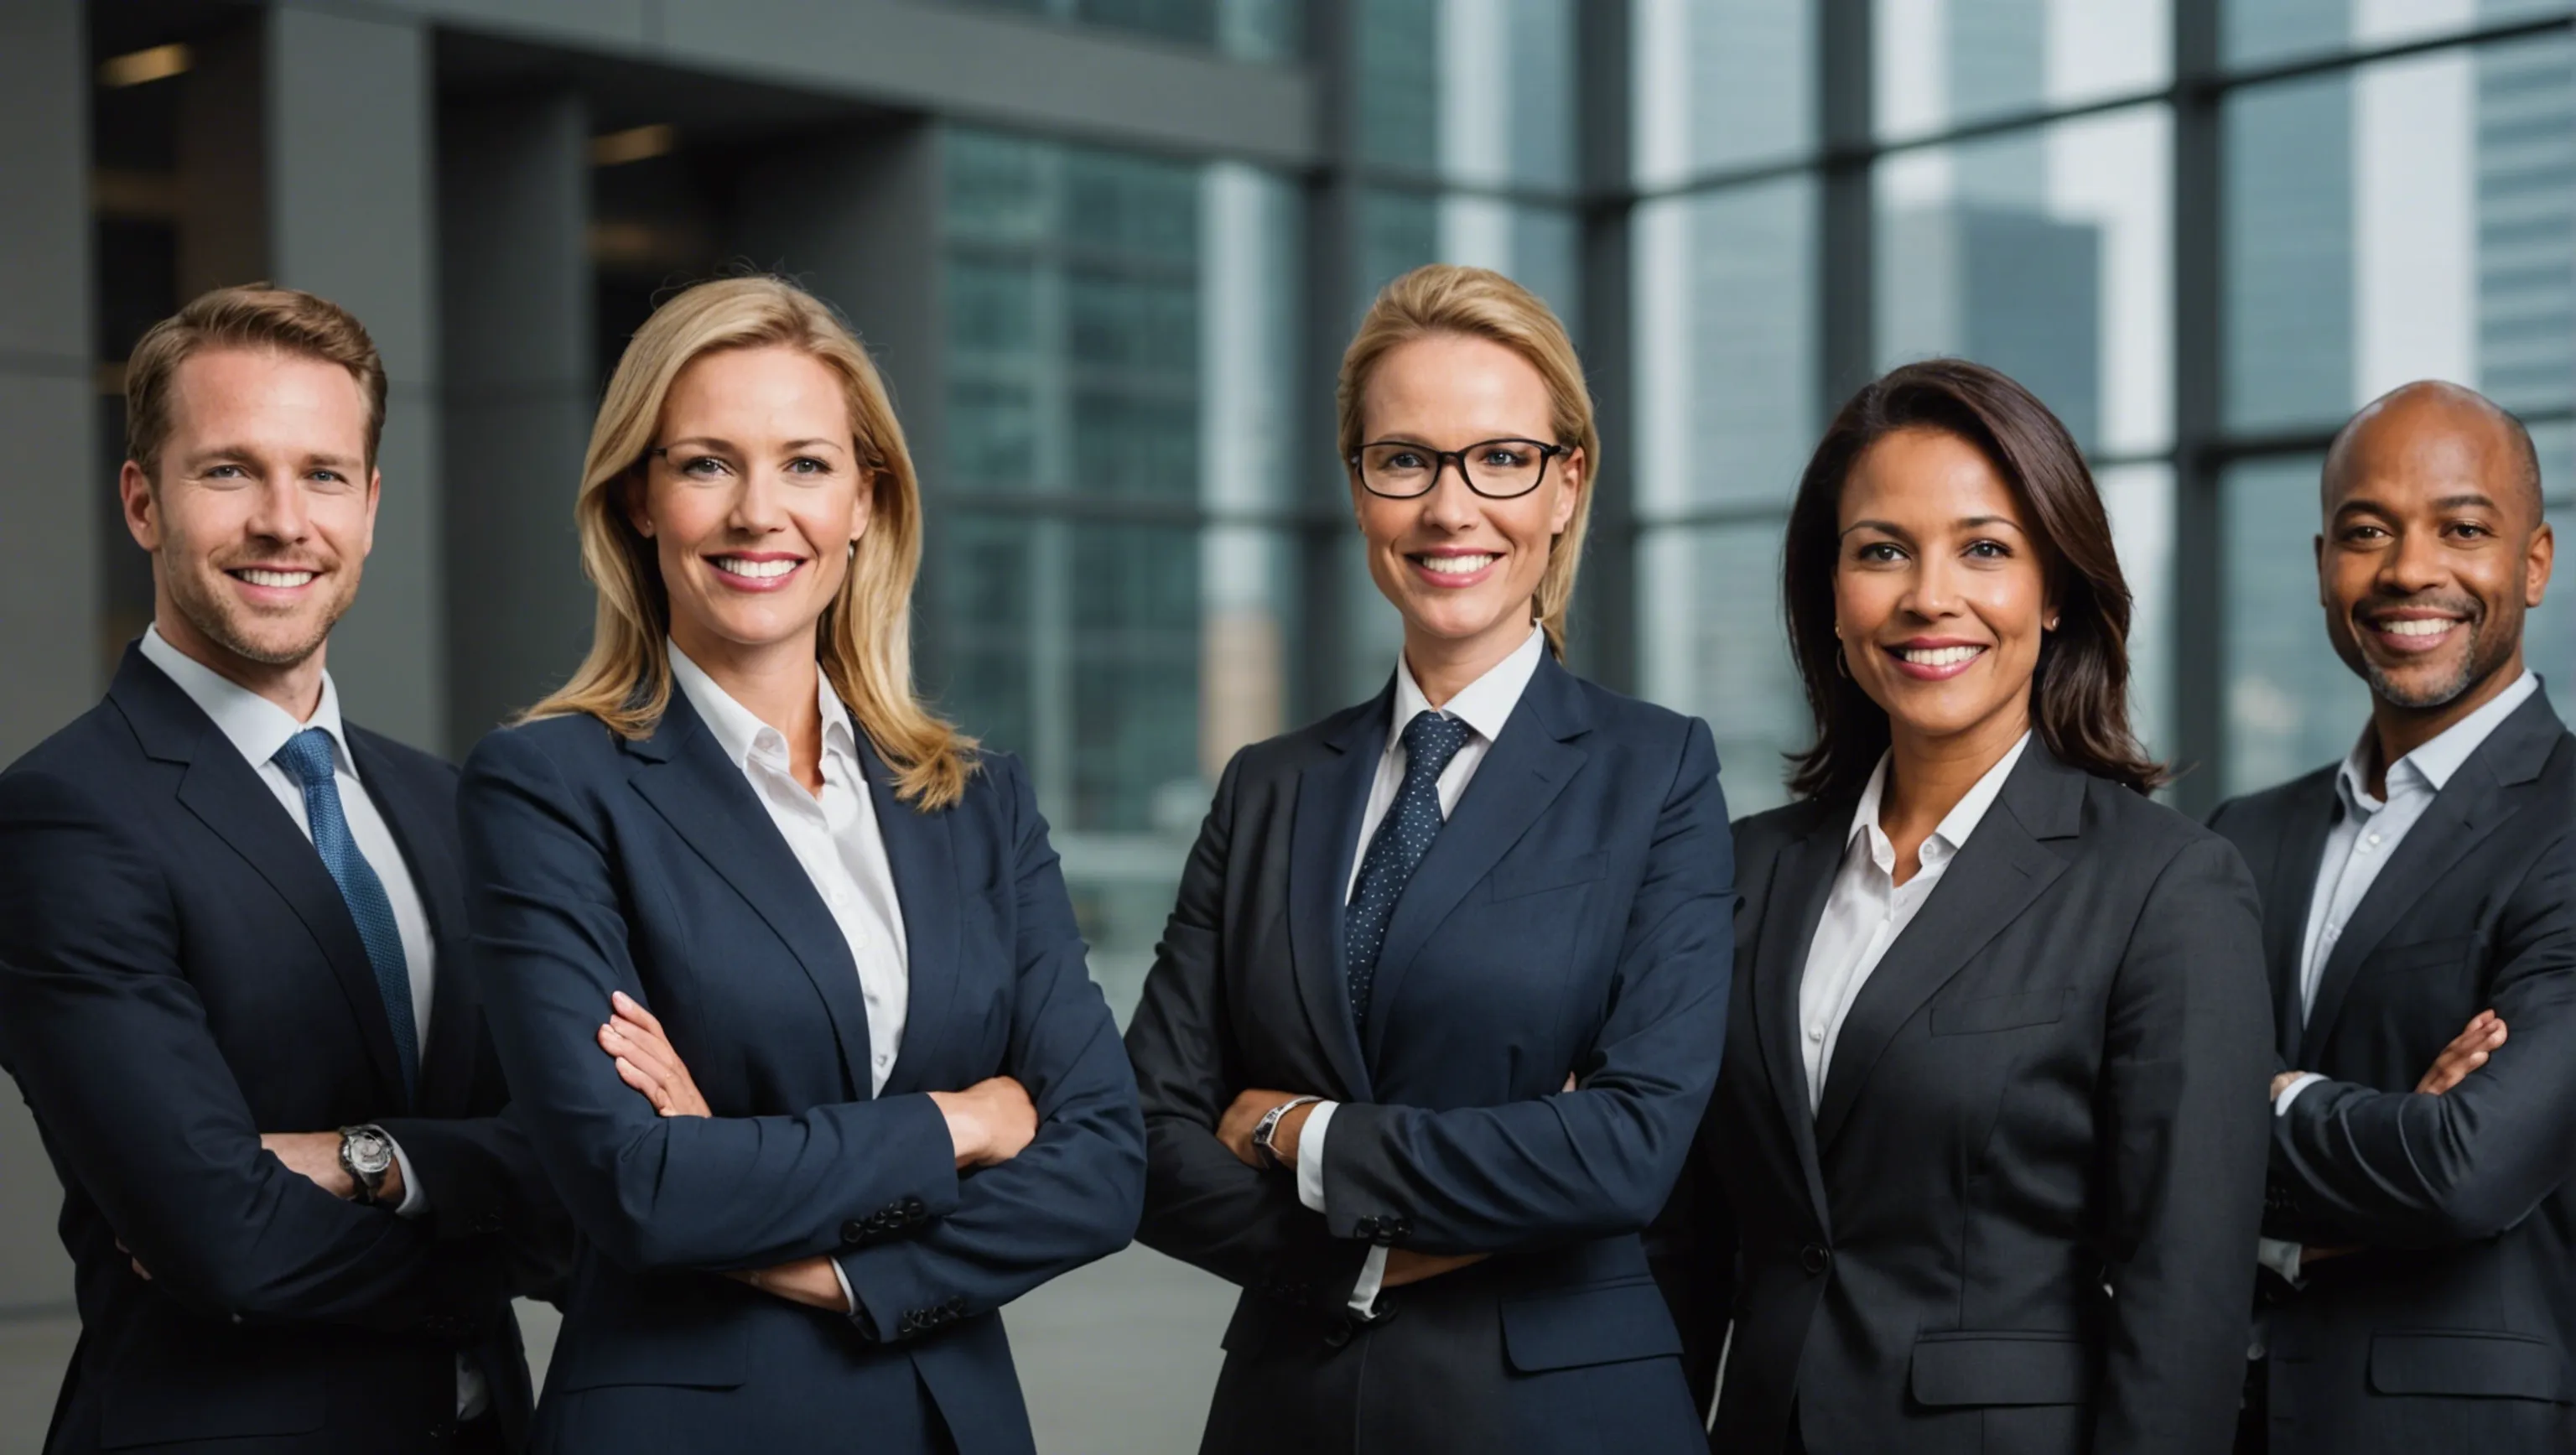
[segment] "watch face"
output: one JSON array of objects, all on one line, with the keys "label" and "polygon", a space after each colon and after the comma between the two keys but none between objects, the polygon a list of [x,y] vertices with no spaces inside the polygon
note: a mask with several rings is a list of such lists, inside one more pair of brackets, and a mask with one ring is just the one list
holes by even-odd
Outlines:
[{"label": "watch face", "polygon": [[382,1135],[369,1132],[352,1133],[347,1139],[346,1150],[351,1166],[360,1173],[371,1176],[384,1172],[392,1165],[390,1143]]}]

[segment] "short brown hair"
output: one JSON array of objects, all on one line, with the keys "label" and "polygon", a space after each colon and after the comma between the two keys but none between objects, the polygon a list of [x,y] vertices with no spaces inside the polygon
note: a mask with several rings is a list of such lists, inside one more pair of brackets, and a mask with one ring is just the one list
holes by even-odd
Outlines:
[{"label": "short brown hair", "polygon": [[1601,457],[1601,444],[1593,404],[1576,351],[1563,324],[1544,302],[1506,276],[1481,268],[1431,263],[1389,281],[1373,301],[1344,355],[1337,388],[1338,454],[1347,464],[1363,444],[1361,413],[1370,379],[1385,356],[1399,345],[1429,336],[1459,336],[1489,340],[1518,354],[1538,372],[1551,397],[1554,443],[1579,449],[1583,456],[1583,483],[1572,520],[1553,540],[1532,608],[1556,656],[1564,655],[1567,611],[1571,603]]},{"label": "short brown hair", "polygon": [[386,409],[386,376],[376,348],[359,319],[340,306],[313,294],[260,282],[207,291],[146,331],[130,354],[125,371],[128,455],[148,477],[157,478],[158,456],[171,430],[170,393],[179,365],[201,351],[225,348],[278,351],[340,365],[354,377],[368,401],[365,459],[371,469],[376,458]]},{"label": "short brown hair", "polygon": [[1807,467],[1792,506],[1784,554],[1783,587],[1791,645],[1817,726],[1814,745],[1793,757],[1792,790],[1802,797],[1833,799],[1859,795],[1891,740],[1887,715],[1840,666],[1834,595],[1842,493],[1853,468],[1870,448],[1899,430],[1924,429],[1951,435],[1978,449],[2025,509],[2061,624],[2044,639],[2034,675],[2032,717],[2042,742],[2063,763],[2145,793],[2165,782],[2164,767],[2148,757],[2133,734],[2128,715],[2130,595],[2117,559],[2107,513],[2080,449],[2061,421],[2024,387],[1995,369],[1960,359],[1934,359],[1902,366],[1861,389],[1835,417]]}]

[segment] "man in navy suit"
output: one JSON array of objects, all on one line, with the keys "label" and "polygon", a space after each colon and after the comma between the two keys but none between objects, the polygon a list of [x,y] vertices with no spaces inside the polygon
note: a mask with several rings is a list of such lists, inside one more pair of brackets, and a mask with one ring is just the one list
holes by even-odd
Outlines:
[{"label": "man in navy suit", "polygon": [[154,560],[155,622],[122,662],[105,700],[0,774],[0,1057],[30,1103],[66,1193],[60,1231],[74,1259],[82,1327],[45,1449],[373,1451],[510,1450],[524,1438],[532,1395],[508,1298],[549,1288],[568,1240],[542,1169],[512,1124],[469,966],[449,764],[344,722],[324,658],[330,629],[354,601],[376,518],[385,373],[359,321],[325,299],[257,285],[208,293],[145,335],[128,364],[129,452],[119,483],[125,524]]}]

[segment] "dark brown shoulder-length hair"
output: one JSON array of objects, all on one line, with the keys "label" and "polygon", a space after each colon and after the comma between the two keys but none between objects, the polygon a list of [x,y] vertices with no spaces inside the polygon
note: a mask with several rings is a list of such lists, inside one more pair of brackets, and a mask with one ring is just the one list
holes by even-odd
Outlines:
[{"label": "dark brown shoulder-length hair", "polygon": [[2015,495],[2035,539],[2059,625],[2043,640],[2034,675],[2034,726],[2051,753],[2064,763],[2145,793],[2167,781],[2164,766],[2148,757],[2132,731],[2128,711],[2130,594],[2119,565],[2105,508],[2079,447],[2057,417],[2023,386],[1996,370],[1963,359],[1936,359],[1903,365],[1861,389],[1834,418],[1803,474],[1787,526],[1782,588],[1792,649],[1816,725],[1816,741],[1804,752],[1791,754],[1793,793],[1812,799],[1858,795],[1891,739],[1887,715],[1841,667],[1835,624],[1835,578],[1840,549],[1840,504],[1846,481],[1862,455],[1887,436],[1910,428],[1942,431],[1977,447]]}]

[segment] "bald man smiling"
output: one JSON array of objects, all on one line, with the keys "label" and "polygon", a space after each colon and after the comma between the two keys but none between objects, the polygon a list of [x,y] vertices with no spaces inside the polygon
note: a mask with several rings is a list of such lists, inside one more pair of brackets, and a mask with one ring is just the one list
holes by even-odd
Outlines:
[{"label": "bald man smiling", "polygon": [[2554,557],[2535,449],[2519,420],[2470,389],[2426,381],[2373,401],[2339,433],[2325,460],[2315,561],[2327,640],[2372,693],[2372,716],[2344,761],[2220,807],[2211,824],[2239,846],[2262,889],[2281,1069],[2271,1084],[2273,1143],[2261,1259],[2266,1268],[2239,1452],[2369,1455],[2445,1445],[2513,1451],[2576,1448],[2576,1193],[2567,1183],[2576,1166],[2576,746],[2523,657],[2525,613],[2542,603]]}]

